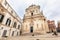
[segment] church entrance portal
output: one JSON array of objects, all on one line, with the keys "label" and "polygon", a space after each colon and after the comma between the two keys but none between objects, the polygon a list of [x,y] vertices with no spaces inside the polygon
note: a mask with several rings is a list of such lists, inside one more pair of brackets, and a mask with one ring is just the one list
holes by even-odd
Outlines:
[{"label": "church entrance portal", "polygon": [[30,32],[33,33],[33,27],[34,26],[30,27]]}]

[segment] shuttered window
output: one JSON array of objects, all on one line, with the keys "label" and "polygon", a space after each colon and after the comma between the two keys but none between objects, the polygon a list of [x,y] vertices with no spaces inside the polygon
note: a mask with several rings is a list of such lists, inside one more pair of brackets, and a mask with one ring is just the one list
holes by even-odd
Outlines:
[{"label": "shuttered window", "polygon": [[11,22],[12,21],[8,18],[6,22],[6,25],[9,26],[10,26]]},{"label": "shuttered window", "polygon": [[15,21],[13,27],[16,28],[17,23]]},{"label": "shuttered window", "polygon": [[0,13],[0,23],[3,21],[4,15],[1,15]]}]

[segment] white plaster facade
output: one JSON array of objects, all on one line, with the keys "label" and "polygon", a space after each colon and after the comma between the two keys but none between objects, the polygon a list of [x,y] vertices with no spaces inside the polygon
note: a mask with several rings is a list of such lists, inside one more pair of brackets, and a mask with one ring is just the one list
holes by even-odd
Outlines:
[{"label": "white plaster facade", "polygon": [[[13,36],[19,36],[20,35],[21,23],[22,25],[21,20],[17,14],[11,7],[6,0],[0,0],[0,18],[3,16],[1,16],[1,15],[5,16],[3,17],[2,22],[1,22],[0,23],[0,36],[1,38],[4,32],[5,29],[7,31],[5,35],[6,36],[12,36],[12,32],[13,34]],[[12,20],[11,21],[9,26],[8,24],[9,22],[7,22],[7,20],[8,19]],[[15,21],[16,23],[16,27],[13,27],[14,23]],[[19,27],[18,29],[18,25],[20,25]],[[2,20],[0,19],[0,21],[1,21]],[[6,25],[6,21],[7,23]],[[13,32],[14,30],[14,34]]]}]

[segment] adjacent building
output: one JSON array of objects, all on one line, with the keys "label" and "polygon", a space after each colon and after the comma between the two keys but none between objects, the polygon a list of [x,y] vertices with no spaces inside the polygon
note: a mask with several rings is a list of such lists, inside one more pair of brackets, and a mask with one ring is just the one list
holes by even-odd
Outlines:
[{"label": "adjacent building", "polygon": [[8,3],[6,0],[0,0],[0,37],[4,37],[13,36],[19,36],[20,34],[21,24],[22,24],[21,20],[17,14]]},{"label": "adjacent building", "polygon": [[33,5],[29,6],[28,8],[26,8],[23,20],[22,27],[22,34],[44,34],[48,32],[49,31],[48,26],[46,19],[46,17],[44,17],[43,13],[44,12],[40,10],[40,6],[38,5]]},{"label": "adjacent building", "polygon": [[48,20],[47,23],[48,21],[49,32],[52,32],[56,30],[56,28],[55,21],[53,19],[52,21]]},{"label": "adjacent building", "polygon": [[60,21],[58,21],[57,26],[58,24],[57,31],[60,32]]}]

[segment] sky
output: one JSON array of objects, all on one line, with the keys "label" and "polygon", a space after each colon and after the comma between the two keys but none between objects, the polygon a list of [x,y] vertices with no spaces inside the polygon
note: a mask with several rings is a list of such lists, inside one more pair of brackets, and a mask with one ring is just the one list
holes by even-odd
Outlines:
[{"label": "sky", "polygon": [[60,20],[60,0],[7,0],[8,2],[15,11],[16,11],[20,18],[24,18],[23,17],[25,13],[25,9],[29,7],[29,6],[33,4],[38,5],[40,5],[41,9],[42,11],[43,9],[43,13],[44,15],[47,19],[48,20],[55,20],[56,24],[58,23],[56,22]]}]

